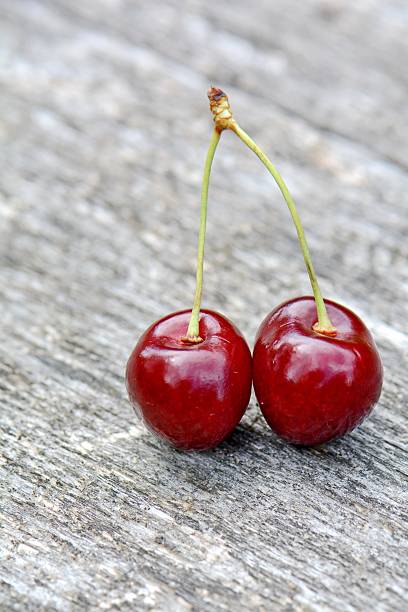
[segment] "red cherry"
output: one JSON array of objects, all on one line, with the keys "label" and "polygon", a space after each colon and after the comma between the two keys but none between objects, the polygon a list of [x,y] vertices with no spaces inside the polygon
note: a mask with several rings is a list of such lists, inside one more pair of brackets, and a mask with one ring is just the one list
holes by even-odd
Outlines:
[{"label": "red cherry", "polygon": [[383,373],[381,361],[372,336],[362,321],[350,310],[334,302],[326,300],[328,314],[337,331],[333,338],[313,331],[316,318],[316,306],[313,297],[301,297],[284,303],[273,310],[264,320],[257,333],[253,359],[254,388],[262,412],[270,427],[280,436],[292,443],[300,445],[313,445],[320,444],[341,436],[354,429],[371,412],[381,393]]},{"label": "red cherry", "polygon": [[250,398],[252,377],[251,370],[251,355],[247,343],[237,328],[223,316],[213,311],[201,310],[199,321],[201,342],[194,344],[183,341],[191,314],[191,309],[170,314],[151,325],[140,339],[129,359],[126,370],[126,384],[131,402],[149,429],[178,448],[186,450],[205,450],[216,446],[230,434],[239,422],[245,411]]}]

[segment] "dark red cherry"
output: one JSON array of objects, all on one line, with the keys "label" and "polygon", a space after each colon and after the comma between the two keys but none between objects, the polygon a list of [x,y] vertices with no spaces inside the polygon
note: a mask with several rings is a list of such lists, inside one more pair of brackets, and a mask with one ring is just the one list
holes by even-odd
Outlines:
[{"label": "dark red cherry", "polygon": [[216,446],[230,434],[239,422],[247,407],[250,398],[252,377],[251,370],[251,355],[247,343],[237,328],[223,316],[213,311],[201,310],[199,323],[201,342],[196,344],[183,342],[190,319],[191,309],[170,314],[156,322],[144,333],[130,356],[126,370],[126,384],[131,402],[150,430],[179,449],[190,450],[204,450]]},{"label": "dark red cherry", "polygon": [[381,361],[372,336],[360,318],[348,309],[334,302],[326,300],[328,314],[337,331],[336,335],[331,337],[317,333],[311,328],[316,321],[316,307],[313,297],[301,297],[284,303],[273,310],[265,319],[258,330],[253,359],[253,375],[255,392],[264,417],[274,432],[290,442],[299,445],[314,445],[323,443],[343,435],[352,430],[371,412],[381,393],[383,373]]}]

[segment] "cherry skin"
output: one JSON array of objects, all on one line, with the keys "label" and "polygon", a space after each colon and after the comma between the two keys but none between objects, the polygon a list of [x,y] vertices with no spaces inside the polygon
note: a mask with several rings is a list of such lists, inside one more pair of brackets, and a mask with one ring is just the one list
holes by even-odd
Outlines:
[{"label": "cherry skin", "polygon": [[252,359],[247,343],[237,328],[223,316],[210,310],[201,310],[199,322],[201,342],[196,344],[183,342],[191,314],[191,309],[170,314],[151,325],[139,340],[129,359],[126,370],[126,383],[130,399],[136,411],[150,430],[177,448],[185,450],[205,450],[216,446],[230,434],[239,422],[249,403],[252,380]]},{"label": "cherry skin", "polygon": [[305,446],[321,444],[344,435],[357,427],[372,410],[381,393],[383,374],[381,361],[372,336],[362,321],[350,310],[334,302],[326,300],[328,314],[337,331],[336,335],[332,337],[315,332],[312,327],[316,320],[316,307],[313,297],[301,297],[281,304],[268,315],[258,329],[253,356],[253,376],[255,393],[264,416],[273,431],[291,443]]}]

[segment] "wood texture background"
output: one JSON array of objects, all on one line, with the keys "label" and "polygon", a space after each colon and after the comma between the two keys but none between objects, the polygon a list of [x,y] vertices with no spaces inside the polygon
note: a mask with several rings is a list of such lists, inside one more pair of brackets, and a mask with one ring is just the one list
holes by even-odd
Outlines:
[{"label": "wood texture background", "polygon": [[[246,2],[79,0],[1,0],[0,7],[0,233],[0,397],[0,609],[5,610],[303,610],[407,610],[408,194],[408,8],[405,0],[286,0]],[[135,418],[126,398],[123,377],[125,362],[141,331],[156,318],[192,304],[201,170],[212,127],[205,94],[210,81],[226,89],[239,122],[271,154],[298,202],[325,295],[355,308],[373,331],[384,361],[385,381],[382,399],[371,418],[345,439],[315,450],[295,449],[276,438],[259,416],[255,401],[231,439],[213,452],[198,454],[177,453],[152,437]],[[231,317],[251,343],[260,320],[280,301],[310,291],[288,213],[276,187],[261,165],[232,134],[225,134],[216,158],[210,197],[204,304]]]}]

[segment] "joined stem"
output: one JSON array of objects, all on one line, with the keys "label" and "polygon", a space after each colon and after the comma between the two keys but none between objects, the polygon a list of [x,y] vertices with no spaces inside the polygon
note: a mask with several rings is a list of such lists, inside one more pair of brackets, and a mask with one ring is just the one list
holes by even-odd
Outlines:
[{"label": "joined stem", "polygon": [[204,254],[206,227],[209,181],[212,163],[222,130],[215,126],[211,138],[205,162],[202,182],[200,216],[200,220],[198,240],[196,280],[196,288],[192,311],[187,333],[181,340],[185,343],[195,344],[203,341],[199,333],[199,319],[202,294],[203,276]]},{"label": "joined stem", "polygon": [[[327,312],[326,306],[321,293],[316,274],[313,266],[307,242],[302,224],[294,201],[283,179],[278,171],[263,151],[238,124],[233,117],[226,94],[220,90],[215,88],[211,88],[208,93],[210,101],[210,105],[216,127],[219,120],[220,115],[222,115],[222,129],[229,129],[235,133],[249,149],[253,151],[271,174],[278,186],[286,202],[295,225],[299,242],[303,255],[310,281],[316,305],[317,315],[317,321],[313,326],[314,331],[325,335],[332,336],[336,336],[336,329],[331,322]],[[217,112],[217,107],[222,110]]]}]

